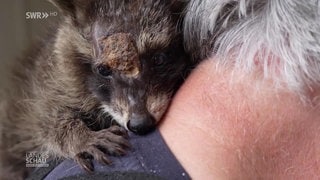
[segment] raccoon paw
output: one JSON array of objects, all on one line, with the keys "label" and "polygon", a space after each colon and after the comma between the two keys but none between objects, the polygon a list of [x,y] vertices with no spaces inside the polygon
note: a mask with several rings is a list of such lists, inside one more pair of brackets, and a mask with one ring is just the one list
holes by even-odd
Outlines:
[{"label": "raccoon paw", "polygon": [[94,159],[100,163],[106,165],[110,165],[112,162],[108,158],[106,154],[117,156],[125,155],[128,148],[130,148],[130,144],[129,144],[127,131],[123,128],[118,126],[112,126],[112,127],[98,131],[92,132],[93,133],[91,138],[82,149],[83,150],[75,155],[75,160],[82,168],[88,172],[93,172],[94,169],[92,161]]}]

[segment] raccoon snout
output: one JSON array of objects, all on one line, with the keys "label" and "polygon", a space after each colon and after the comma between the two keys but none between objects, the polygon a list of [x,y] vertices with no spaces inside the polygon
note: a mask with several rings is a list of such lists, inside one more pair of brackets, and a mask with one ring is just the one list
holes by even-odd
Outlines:
[{"label": "raccoon snout", "polygon": [[155,127],[156,122],[154,117],[150,115],[135,115],[130,118],[127,124],[128,129],[134,133],[140,135],[144,135],[152,131]]}]

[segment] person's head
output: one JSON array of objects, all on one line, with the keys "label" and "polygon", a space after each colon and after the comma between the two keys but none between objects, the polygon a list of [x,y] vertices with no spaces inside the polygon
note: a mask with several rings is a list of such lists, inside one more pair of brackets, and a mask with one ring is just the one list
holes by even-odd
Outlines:
[{"label": "person's head", "polygon": [[[193,178],[204,179],[257,179],[261,178],[290,179],[302,178],[309,179],[319,176],[318,160],[314,154],[319,154],[320,80],[320,15],[320,7],[316,1],[283,0],[190,0],[184,23],[184,37],[187,50],[192,53],[194,61],[202,61],[191,74],[177,94],[161,128],[161,132],[179,160]],[[316,100],[313,104],[301,102],[301,99],[309,101]]]}]

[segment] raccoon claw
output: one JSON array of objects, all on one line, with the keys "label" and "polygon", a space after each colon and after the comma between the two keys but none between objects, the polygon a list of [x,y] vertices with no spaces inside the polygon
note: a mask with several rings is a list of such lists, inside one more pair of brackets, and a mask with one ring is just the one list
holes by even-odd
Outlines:
[{"label": "raccoon claw", "polygon": [[129,136],[128,135],[128,131],[127,133],[126,129],[123,128],[118,126],[110,126],[112,127],[108,128],[109,131],[115,134],[126,138],[126,140]]},{"label": "raccoon claw", "polygon": [[117,156],[121,156],[126,154],[127,149],[131,147],[128,141],[128,136],[127,131],[123,128],[116,126],[112,126],[112,127],[98,131],[92,133],[91,139],[89,140],[87,145],[81,152],[76,155],[75,160],[82,168],[88,172],[93,172],[94,169],[92,161],[94,159],[100,163],[106,165],[110,165],[112,162],[108,159],[106,154]]},{"label": "raccoon claw", "polygon": [[127,132],[124,128],[117,126],[112,126],[110,128],[98,131],[99,132],[94,132],[94,139],[93,144],[104,152],[113,155],[124,155],[127,149],[131,147],[130,143],[128,141],[128,136]]},{"label": "raccoon claw", "polygon": [[75,158],[75,160],[80,166],[80,167],[89,173],[91,173],[94,171],[93,162],[92,164],[92,159],[87,158],[82,154],[84,153],[78,153]]}]

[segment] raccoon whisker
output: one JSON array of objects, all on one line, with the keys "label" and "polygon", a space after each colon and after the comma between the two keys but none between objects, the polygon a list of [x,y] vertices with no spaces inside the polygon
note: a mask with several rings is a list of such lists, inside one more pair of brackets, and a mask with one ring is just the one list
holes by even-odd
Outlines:
[{"label": "raccoon whisker", "polygon": [[104,84],[102,84],[98,86],[98,88],[102,88],[106,85]]}]

